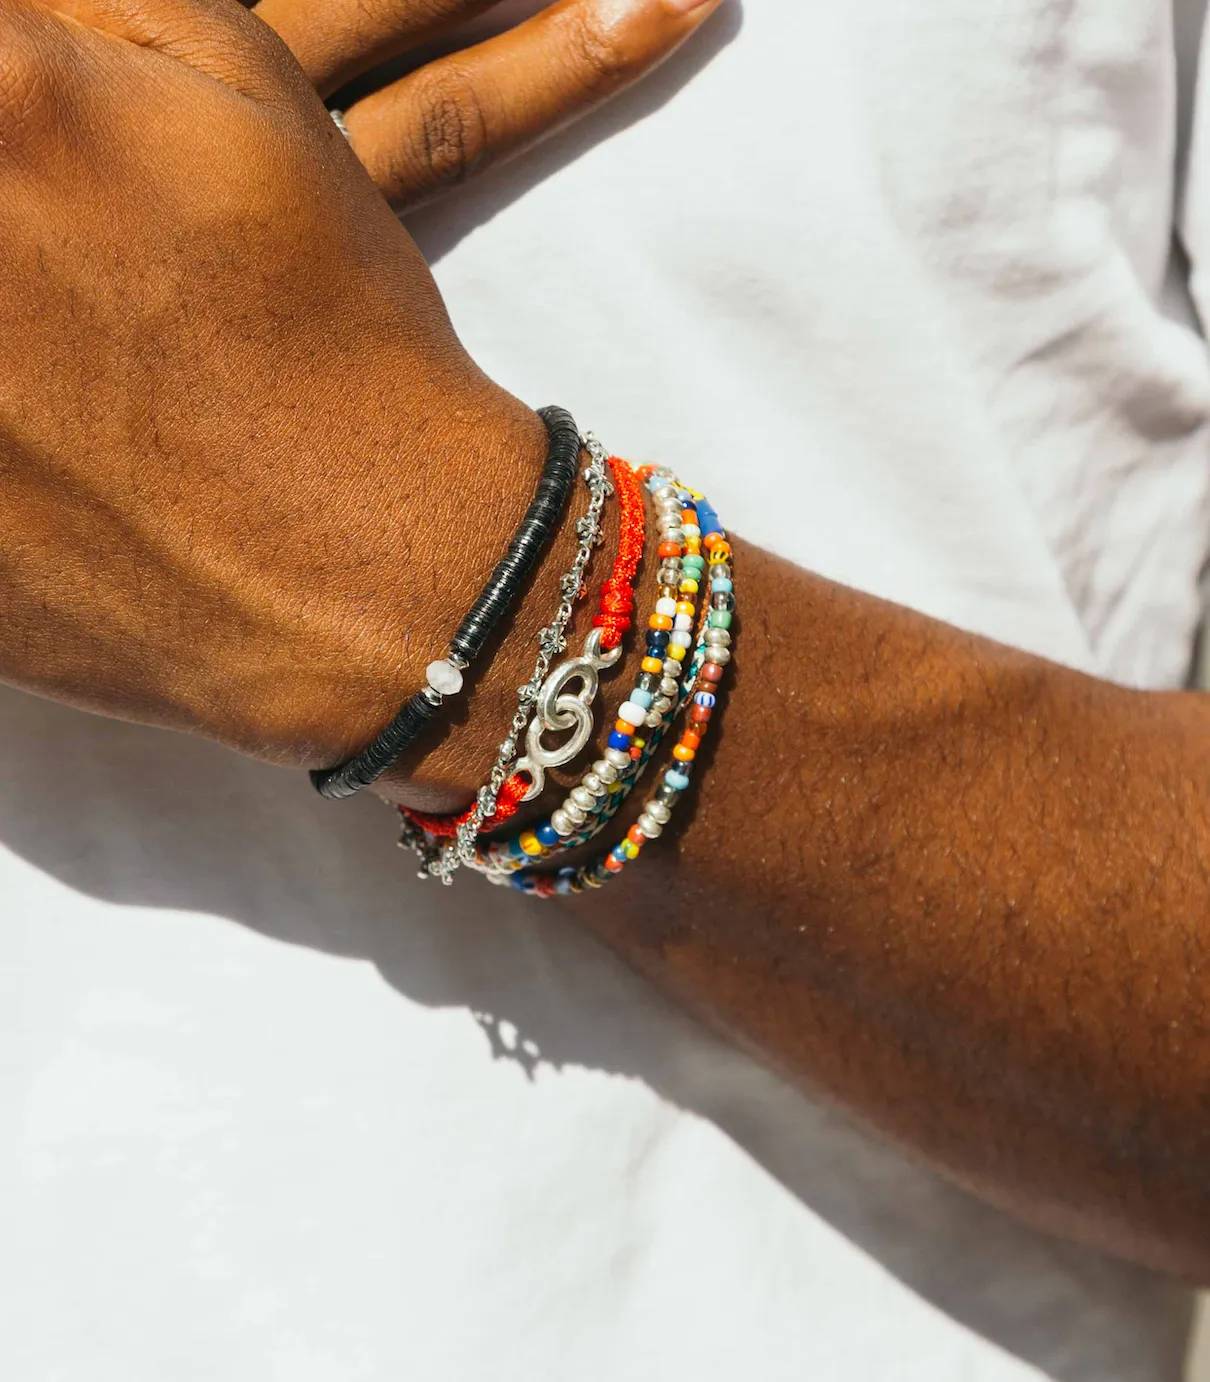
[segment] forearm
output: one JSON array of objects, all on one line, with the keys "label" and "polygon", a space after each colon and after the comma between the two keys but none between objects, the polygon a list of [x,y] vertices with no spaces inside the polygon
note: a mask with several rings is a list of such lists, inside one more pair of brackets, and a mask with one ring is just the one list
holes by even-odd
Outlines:
[{"label": "forearm", "polygon": [[1151,1264],[1202,1277],[1210,1270],[1210,1056],[1204,933],[1208,908],[1210,738],[1202,702],[1188,696],[1131,694],[814,578],[758,551],[741,548],[742,620],[722,722],[696,777],[692,821],[681,835],[668,835],[608,893],[575,901],[576,915],[663,989],[799,1081],[831,1098],[983,1195],[1031,1220]]}]

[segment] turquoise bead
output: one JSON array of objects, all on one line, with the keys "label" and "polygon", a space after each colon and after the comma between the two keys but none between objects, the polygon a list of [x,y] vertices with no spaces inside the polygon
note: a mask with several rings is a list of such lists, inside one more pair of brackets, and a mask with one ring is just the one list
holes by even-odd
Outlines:
[{"label": "turquoise bead", "polygon": [[732,621],[732,615],[731,611],[713,610],[709,613],[708,623],[710,627],[722,629],[728,629]]},{"label": "turquoise bead", "polygon": [[636,688],[630,692],[628,698],[631,703],[643,709],[650,709],[653,699],[651,692],[644,691]]},{"label": "turquoise bead", "polygon": [[711,577],[711,587],[712,591],[717,592],[731,593],[733,590],[733,584],[730,579],[722,578]]}]

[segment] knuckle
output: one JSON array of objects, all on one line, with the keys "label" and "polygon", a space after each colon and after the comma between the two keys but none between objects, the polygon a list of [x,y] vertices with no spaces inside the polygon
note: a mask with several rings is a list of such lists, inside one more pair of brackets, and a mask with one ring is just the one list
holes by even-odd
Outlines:
[{"label": "knuckle", "polygon": [[594,13],[581,14],[576,11],[570,25],[569,42],[572,58],[587,90],[593,94],[606,94],[625,84],[633,75],[636,64],[635,55],[619,24]]},{"label": "knuckle", "polygon": [[30,33],[19,23],[5,23],[0,29],[0,124],[6,141],[35,127],[46,110],[51,86],[49,64],[46,57]]},{"label": "knuckle", "polygon": [[426,183],[449,187],[463,182],[484,168],[489,160],[490,150],[485,112],[473,82],[456,68],[443,66],[439,69],[416,73],[414,94],[418,115],[416,133],[417,154]]}]

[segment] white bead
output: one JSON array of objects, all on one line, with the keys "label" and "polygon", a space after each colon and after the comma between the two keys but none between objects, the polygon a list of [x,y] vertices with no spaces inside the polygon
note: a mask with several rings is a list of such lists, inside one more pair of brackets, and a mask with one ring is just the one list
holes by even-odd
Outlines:
[{"label": "white bead", "polygon": [[658,801],[652,801],[646,807],[643,813],[662,825],[667,824],[671,817],[671,812],[668,806]]},{"label": "white bead", "polygon": [[572,791],[571,796],[572,801],[586,812],[596,811],[597,799],[593,793],[583,786],[578,786]]},{"label": "white bead", "polygon": [[616,717],[636,726],[641,725],[644,721],[646,713],[645,709],[632,702],[627,701],[622,704]]},{"label": "white bead", "polygon": [[656,601],[655,614],[670,617],[676,616],[676,600],[669,598],[662,598]]},{"label": "white bead", "polygon": [[618,749],[612,748],[607,748],[604,752],[603,756],[607,762],[619,769],[623,769],[630,766],[631,760],[628,753]]},{"label": "white bead", "polygon": [[618,773],[613,764],[603,759],[593,764],[592,771],[602,782],[608,785],[617,781]]},{"label": "white bead", "polygon": [[687,537],[701,537],[701,528],[695,524],[685,523],[684,530]]},{"label": "white bead", "polygon": [[[693,625],[693,616],[685,614],[674,614],[674,631],[688,631],[692,629]],[[666,603],[674,603],[670,601]]]},{"label": "white bead", "polygon": [[686,630],[675,630],[670,635],[670,646],[678,647],[687,649],[692,644],[692,636],[690,632]]},{"label": "white bead", "polygon": [[450,662],[445,660],[431,662],[426,669],[426,679],[429,686],[442,695],[457,695],[462,689],[464,680],[462,672]]},{"label": "white bead", "polygon": [[576,827],[568,815],[564,810],[560,809],[554,812],[551,817],[551,825],[560,836],[567,837],[574,833]]}]

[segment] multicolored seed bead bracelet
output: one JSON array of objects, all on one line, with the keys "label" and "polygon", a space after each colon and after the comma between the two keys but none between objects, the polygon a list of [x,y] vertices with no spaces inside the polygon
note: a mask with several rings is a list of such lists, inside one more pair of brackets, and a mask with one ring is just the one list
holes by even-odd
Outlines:
[{"label": "multicolored seed bead bracelet", "polygon": [[[566,868],[553,875],[500,860],[493,871],[494,881],[509,883],[516,890],[539,897],[569,895],[601,886],[639,856],[647,842],[660,836],[671,818],[673,809],[690,784],[693,763],[718,704],[719,687],[731,656],[731,627],[735,606],[730,544],[714,510],[702,496],[683,487],[667,469],[645,467],[639,474],[652,490],[663,520],[671,515],[673,498],[681,505],[682,550],[678,594],[696,595],[708,565],[709,598],[690,672],[677,699],[688,708],[688,719],[673,750],[673,761],[633,827],[619,844],[582,869]],[[520,837],[527,864],[558,850],[561,837],[554,816],[528,839]],[[672,562],[672,526],[662,535],[661,558]],[[661,651],[681,650],[676,663],[684,662],[686,644],[679,642],[661,647]],[[651,736],[661,737],[667,725],[665,708]],[[552,829],[557,839],[553,846],[547,845]],[[656,625],[651,633],[678,632],[665,630]],[[573,835],[561,847],[580,841]],[[636,739],[639,726],[635,721],[632,739]],[[648,657],[654,659],[649,640]],[[661,578],[671,571],[662,567]]]},{"label": "multicolored seed bead bracelet", "polygon": [[659,585],[656,605],[648,624],[645,654],[634,688],[621,708],[603,756],[595,763],[550,818],[510,838],[479,844],[473,866],[490,875],[507,874],[587,843],[610,821],[633,789],[664,734],[670,717],[680,708],[692,679],[685,676],[696,616],[701,557],[697,507],[693,493],[678,485],[661,487],[655,501],[659,534]]}]

